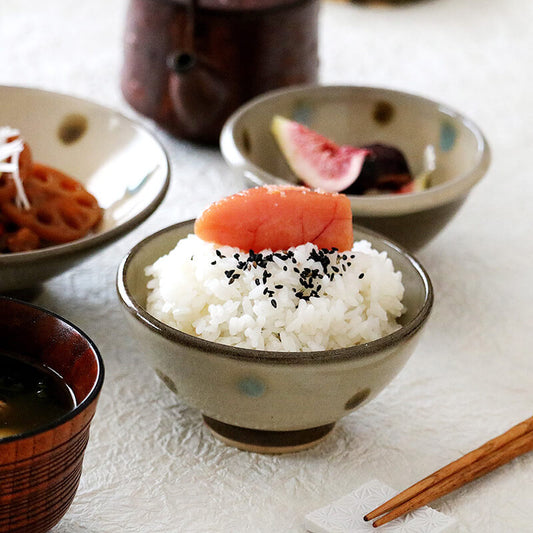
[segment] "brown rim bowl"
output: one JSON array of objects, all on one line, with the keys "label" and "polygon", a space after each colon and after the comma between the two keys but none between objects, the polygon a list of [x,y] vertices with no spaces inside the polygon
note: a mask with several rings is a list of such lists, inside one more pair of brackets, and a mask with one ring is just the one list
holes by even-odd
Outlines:
[{"label": "brown rim bowl", "polygon": [[472,121],[450,107],[413,94],[382,88],[350,86],[329,86],[311,85],[273,91],[257,97],[237,110],[226,122],[220,137],[221,151],[228,164],[251,185],[298,182],[275,143],[270,127],[273,116],[277,114],[304,124],[339,144],[359,146],[375,143],[389,144],[398,148],[404,153],[412,174],[417,176],[426,170],[426,150],[432,150],[435,168],[429,175],[431,186],[423,191],[401,194],[365,195],[349,195],[356,223],[384,234],[412,251],[416,251],[431,241],[448,223],[463,204],[474,185],[484,176],[490,163],[490,149],[482,132]]},{"label": "brown rim bowl", "polygon": [[70,242],[26,252],[0,254],[0,293],[33,288],[73,267],[136,228],[159,206],[166,194],[170,177],[170,165],[164,148],[152,133],[139,124],[113,110],[80,98],[32,88],[0,86],[0,124],[18,129],[31,148],[34,161],[56,168],[81,182],[89,192],[93,194],[104,211],[103,220],[86,237]]},{"label": "brown rim bowl", "polygon": [[368,343],[341,349],[312,352],[271,352],[232,347],[194,337],[164,324],[149,314],[146,309],[147,287],[146,267],[175,247],[177,242],[193,231],[193,221],[187,221],[166,228],[146,238],[134,247],[122,261],[117,274],[117,289],[127,322],[138,339],[146,359],[166,385],[186,403],[201,412],[208,427],[224,442],[252,451],[279,453],[303,449],[316,443],[330,432],[337,421],[376,396],[399,372],[413,352],[429,316],[433,301],[433,291],[429,277],[418,261],[402,248],[370,230],[354,228],[355,239],[368,239],[376,250],[386,251],[397,269],[402,272],[407,311],[401,318],[401,328],[390,335]]}]

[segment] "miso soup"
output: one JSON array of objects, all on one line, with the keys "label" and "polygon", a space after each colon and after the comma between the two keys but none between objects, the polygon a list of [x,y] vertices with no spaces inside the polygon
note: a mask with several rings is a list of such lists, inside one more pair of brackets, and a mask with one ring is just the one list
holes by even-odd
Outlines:
[{"label": "miso soup", "polygon": [[60,375],[46,366],[30,359],[0,352],[0,438],[15,435],[43,427],[54,421],[74,408],[75,404],[75,398],[70,388]]}]

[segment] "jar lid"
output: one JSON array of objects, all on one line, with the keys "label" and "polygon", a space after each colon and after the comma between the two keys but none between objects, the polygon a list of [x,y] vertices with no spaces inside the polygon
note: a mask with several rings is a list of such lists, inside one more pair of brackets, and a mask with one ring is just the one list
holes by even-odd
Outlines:
[{"label": "jar lid", "polygon": [[[284,7],[293,4],[309,2],[314,0],[197,0],[197,4],[199,8],[203,9],[221,11],[256,11],[272,9],[280,7]],[[191,0],[171,0],[175,3],[183,5],[187,5],[191,3]]]}]

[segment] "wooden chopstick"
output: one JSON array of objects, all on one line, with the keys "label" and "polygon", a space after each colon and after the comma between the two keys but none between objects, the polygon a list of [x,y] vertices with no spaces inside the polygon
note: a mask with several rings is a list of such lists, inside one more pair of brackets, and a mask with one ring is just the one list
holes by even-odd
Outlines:
[{"label": "wooden chopstick", "polygon": [[518,456],[533,450],[533,417],[514,426],[506,432],[491,440],[460,458],[421,480],[364,516],[366,522],[379,516],[384,515],[373,523],[373,527],[379,527],[404,514],[414,510],[497,468]]}]

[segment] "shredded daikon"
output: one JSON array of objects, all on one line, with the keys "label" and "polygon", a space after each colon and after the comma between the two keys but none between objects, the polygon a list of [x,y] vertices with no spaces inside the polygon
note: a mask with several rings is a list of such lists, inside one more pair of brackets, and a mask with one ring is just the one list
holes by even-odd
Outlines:
[{"label": "shredded daikon", "polygon": [[[24,145],[18,130],[8,127],[0,127],[0,173],[9,173],[15,184],[17,193],[15,200],[17,207],[26,209],[30,209],[30,203],[25,193],[22,181],[20,177],[19,159],[20,155],[24,148]],[[8,139],[16,137],[14,140],[8,141]]]}]

